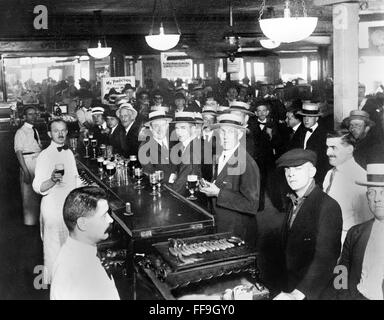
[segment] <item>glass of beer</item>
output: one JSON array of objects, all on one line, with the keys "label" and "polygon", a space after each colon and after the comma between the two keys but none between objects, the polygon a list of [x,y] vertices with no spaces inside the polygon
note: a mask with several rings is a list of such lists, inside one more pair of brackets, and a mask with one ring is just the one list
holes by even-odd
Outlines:
[{"label": "glass of beer", "polygon": [[55,172],[59,174],[61,174],[62,177],[61,178],[59,184],[62,185],[63,185],[63,177],[65,172],[64,165],[63,163],[57,163],[59,164],[55,164]]},{"label": "glass of beer", "polygon": [[136,167],[134,170],[134,172],[137,183],[134,188],[135,189],[141,189],[145,187],[141,184],[143,177],[143,169],[139,167]]},{"label": "glass of beer", "polygon": [[104,157],[101,157],[101,156],[97,158],[98,169],[101,176],[103,173],[104,169],[103,165],[104,159]]},{"label": "glass of beer", "polygon": [[190,196],[186,198],[189,200],[195,200],[197,199],[194,194],[196,190],[198,181],[198,176],[196,175],[188,175],[187,178],[187,189],[189,190]]},{"label": "glass of beer", "polygon": [[156,173],[152,173],[150,174],[149,175],[149,181],[152,187],[152,192],[150,194],[154,196],[158,194],[156,190],[156,188],[158,181],[158,175]]},{"label": "glass of beer", "polygon": [[106,166],[106,170],[108,177],[110,186],[112,186],[112,183],[113,177],[116,172],[116,167],[114,163],[108,162],[108,164]]},{"label": "glass of beer", "polygon": [[158,183],[157,184],[158,190],[160,193],[162,186],[162,185],[164,178],[164,171],[160,170],[156,170],[158,171],[155,171],[156,176],[157,174],[157,179]]},{"label": "glass of beer", "polygon": [[96,157],[96,151],[97,143],[97,139],[91,139],[91,145],[93,149],[93,155],[92,159],[94,159],[95,161]]},{"label": "glass of beer", "polygon": [[84,138],[83,141],[83,143],[85,147],[85,154],[84,158],[89,158],[89,152],[88,147],[89,149],[90,142],[89,138]]},{"label": "glass of beer", "polygon": [[74,154],[75,155],[76,155],[77,145],[77,138],[70,138],[69,143],[70,141],[70,146]]}]

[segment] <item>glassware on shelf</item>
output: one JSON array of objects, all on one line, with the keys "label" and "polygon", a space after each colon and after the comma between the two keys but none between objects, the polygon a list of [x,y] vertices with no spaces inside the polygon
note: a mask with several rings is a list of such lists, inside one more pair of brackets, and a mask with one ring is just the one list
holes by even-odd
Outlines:
[{"label": "glassware on shelf", "polygon": [[77,138],[70,138],[69,141],[71,150],[73,151],[74,155],[76,155],[77,145]]},{"label": "glassware on shelf", "polygon": [[156,173],[153,173],[149,174],[149,181],[152,187],[152,192],[150,194],[154,196],[158,194],[157,190],[156,192],[156,188],[158,181],[158,175]]},{"label": "glassware on shelf", "polygon": [[97,143],[97,139],[91,139],[91,145],[93,149],[93,155],[92,159],[95,160],[97,157],[96,153],[97,149],[96,151]]},{"label": "glassware on shelf", "polygon": [[197,199],[194,194],[196,190],[198,181],[198,176],[196,175],[188,175],[187,178],[187,189],[189,190],[190,196],[186,198],[189,200],[195,200]]},{"label": "glassware on shelf", "polygon": [[116,171],[116,167],[114,163],[109,162],[106,166],[106,170],[108,177],[110,186],[112,186],[113,176],[115,175]]}]

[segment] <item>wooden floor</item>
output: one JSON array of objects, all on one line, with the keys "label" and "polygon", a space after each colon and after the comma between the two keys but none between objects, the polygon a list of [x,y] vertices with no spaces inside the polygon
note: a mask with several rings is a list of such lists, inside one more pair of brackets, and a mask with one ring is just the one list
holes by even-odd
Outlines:
[{"label": "wooden floor", "polygon": [[[13,132],[0,130],[0,256],[0,300],[9,299],[49,299],[49,290],[38,290],[34,288],[34,278],[38,275],[33,273],[36,266],[42,265],[42,244],[38,227],[28,227],[23,225],[22,220],[21,202],[18,177],[18,163],[13,150]],[[279,259],[279,232],[283,215],[273,208],[271,203],[267,201],[265,210],[257,214],[259,239],[258,243],[260,251],[259,264],[263,281],[270,288],[274,288],[279,281],[281,261]]]}]

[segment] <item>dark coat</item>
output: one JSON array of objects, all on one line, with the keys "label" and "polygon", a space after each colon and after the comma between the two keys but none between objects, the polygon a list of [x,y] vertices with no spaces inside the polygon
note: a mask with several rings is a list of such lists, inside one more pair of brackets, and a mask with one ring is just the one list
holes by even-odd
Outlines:
[{"label": "dark coat", "polygon": [[333,276],[333,271],[340,253],[341,245],[342,219],[341,209],[337,202],[326,194],[317,185],[304,201],[290,229],[288,225],[288,216],[287,214],[282,233],[283,247],[285,254],[286,282],[283,291],[288,292],[297,289],[303,293],[307,299],[319,299],[328,286]]},{"label": "dark coat", "polygon": [[253,245],[256,237],[256,214],[259,206],[260,176],[259,169],[256,163],[248,153],[243,148],[239,148],[226,164],[216,179],[215,183],[220,190],[219,194],[217,198],[212,198],[212,205],[218,232],[232,232],[243,239],[248,243]]},{"label": "dark coat", "polygon": [[99,126],[95,125],[93,125],[90,129],[91,132],[93,132],[93,135],[96,140],[97,138],[98,144],[99,147],[102,144],[108,144],[108,134],[104,132],[103,131]]},{"label": "dark coat", "polygon": [[292,129],[291,130],[290,135],[287,142],[286,151],[288,151],[295,148],[303,148],[304,143],[305,133],[304,125],[301,123],[300,125],[294,133]]},{"label": "dark coat", "polygon": [[178,143],[173,146],[170,155],[171,161],[173,165],[174,173],[176,173],[177,178],[171,186],[174,190],[182,195],[187,196],[189,193],[186,188],[187,178],[188,175],[196,175],[201,178],[201,145],[199,139],[193,139],[187,146],[182,154],[181,151],[183,146],[181,142]]},{"label": "dark coat", "polygon": [[361,295],[357,289],[357,286],[360,282],[365,251],[371,232],[374,220],[372,219],[368,221],[352,227],[348,232],[344,243],[340,261],[339,264],[345,266],[348,271],[348,289],[339,289],[336,294],[338,299],[349,300],[361,299]]},{"label": "dark coat", "polygon": [[168,148],[161,146],[151,135],[148,136],[146,141],[144,141],[140,144],[139,151],[138,159],[142,166],[144,172],[149,173],[153,173],[158,170],[162,170],[164,173],[164,182],[167,183],[172,172],[175,172],[175,169],[170,160],[169,141],[168,144]]},{"label": "dark coat", "polygon": [[202,111],[203,103],[200,103],[200,107],[195,100],[191,100],[193,101],[189,101],[191,102],[186,106],[185,111],[192,112],[200,112]]},{"label": "dark coat", "polygon": [[114,131],[108,135],[108,144],[112,146],[113,148],[113,152],[121,154],[122,152],[120,140],[121,131],[124,131],[124,128],[120,125],[122,124],[118,124]]},{"label": "dark coat", "polygon": [[135,121],[131,127],[128,133],[126,133],[124,128],[119,132],[120,148],[124,156],[124,157],[129,158],[130,155],[137,155],[140,142],[138,138],[140,127],[139,123]]},{"label": "dark coat", "polygon": [[353,154],[355,160],[362,168],[366,169],[366,165],[369,163],[380,163],[384,162],[384,144],[382,140],[381,141],[376,131],[371,129],[366,136],[362,139],[356,142]]}]

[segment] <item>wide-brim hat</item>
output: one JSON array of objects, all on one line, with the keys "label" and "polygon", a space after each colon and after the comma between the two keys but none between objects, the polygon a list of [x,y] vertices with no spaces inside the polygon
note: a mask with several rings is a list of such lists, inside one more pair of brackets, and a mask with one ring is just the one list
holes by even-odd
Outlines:
[{"label": "wide-brim hat", "polygon": [[239,111],[252,116],[256,116],[255,115],[254,113],[250,111],[250,106],[248,103],[241,101],[234,101],[232,102],[231,102],[229,107],[229,111]]},{"label": "wide-brim hat", "polygon": [[315,151],[297,148],[296,149],[292,149],[289,151],[280,156],[276,161],[276,166],[279,167],[295,167],[300,166],[307,162],[311,162],[314,166],[316,166],[317,158]]},{"label": "wide-brim hat", "polygon": [[230,108],[229,106],[223,106],[219,105],[217,108],[217,112],[218,114],[227,113],[229,112]]},{"label": "wide-brim hat", "polygon": [[322,116],[322,113],[320,111],[319,105],[314,103],[312,103],[304,102],[301,110],[298,112],[296,113],[299,115],[313,117],[317,117]]},{"label": "wide-brim hat", "polygon": [[194,112],[190,112],[183,111],[179,112],[175,112],[174,118],[172,122],[173,123],[189,123],[196,124],[195,114]]},{"label": "wide-brim hat", "polygon": [[360,110],[351,110],[350,113],[349,117],[343,119],[343,122],[348,128],[351,120],[362,120],[364,121],[366,125],[371,127],[375,125],[375,122],[371,120],[369,115],[366,111]]},{"label": "wide-brim hat", "polygon": [[129,97],[123,94],[118,94],[120,95],[116,95],[115,100],[115,104],[118,106],[124,103],[129,103],[130,101]]},{"label": "wide-brim hat", "polygon": [[202,115],[200,112],[194,112],[194,117],[197,124],[203,124],[204,122]]},{"label": "wide-brim hat", "polygon": [[217,123],[213,124],[208,127],[211,129],[215,129],[219,128],[223,126],[230,126],[239,129],[247,131],[248,129],[244,126],[242,117],[238,115],[229,113],[222,113],[224,114],[220,114],[217,118]]},{"label": "wide-brim hat", "polygon": [[217,106],[209,105],[205,105],[203,108],[202,112],[203,116],[205,114],[207,114],[211,115],[216,116],[217,112]]},{"label": "wide-brim hat", "polygon": [[356,184],[364,186],[369,186],[384,187],[384,163],[376,163],[372,164],[367,164],[367,177],[365,181],[356,181]]},{"label": "wide-brim hat", "polygon": [[169,111],[169,107],[165,106],[151,106],[150,108],[150,112],[157,111],[162,111],[166,113],[170,112]]},{"label": "wide-brim hat", "polygon": [[119,109],[116,110],[116,116],[119,117],[120,113],[120,112],[122,109],[126,109],[132,111],[134,114],[136,119],[137,115],[137,111],[134,108],[130,103],[124,103],[119,106]]},{"label": "wide-brim hat", "polygon": [[173,119],[170,115],[163,111],[152,111],[154,112],[150,112],[148,116],[148,121],[143,125],[148,126],[149,126],[150,123],[156,120],[165,120],[169,122],[171,122]]},{"label": "wide-brim hat", "polygon": [[96,107],[92,107],[91,109],[92,115],[104,114],[105,110],[103,107],[98,106]]},{"label": "wide-brim hat", "polygon": [[203,88],[204,90],[203,85],[199,84],[197,85],[195,85],[192,89],[192,91],[203,90]]}]

